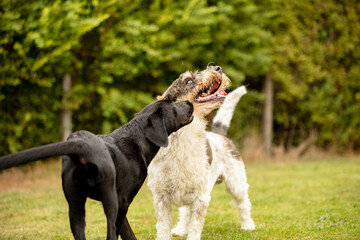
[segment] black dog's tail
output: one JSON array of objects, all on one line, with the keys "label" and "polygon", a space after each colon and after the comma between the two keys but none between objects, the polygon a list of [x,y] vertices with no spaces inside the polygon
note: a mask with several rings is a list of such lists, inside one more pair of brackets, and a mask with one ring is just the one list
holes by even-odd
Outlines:
[{"label": "black dog's tail", "polygon": [[50,157],[65,155],[74,154],[78,154],[80,155],[85,154],[89,146],[84,142],[80,140],[73,141],[69,140],[71,141],[59,142],[41,146],[28,149],[15,153],[0,157],[0,170],[9,168],[27,163],[38,160]]},{"label": "black dog's tail", "polygon": [[226,136],[235,108],[237,104],[241,97],[247,93],[246,88],[245,86],[241,86],[228,94],[226,97],[225,101],[218,111],[217,112],[216,116],[214,117],[212,126],[211,131],[218,134],[225,136]]}]

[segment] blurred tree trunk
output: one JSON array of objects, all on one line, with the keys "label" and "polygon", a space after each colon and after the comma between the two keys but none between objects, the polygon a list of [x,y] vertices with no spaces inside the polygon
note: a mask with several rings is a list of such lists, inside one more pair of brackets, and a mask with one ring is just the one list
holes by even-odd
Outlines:
[{"label": "blurred tree trunk", "polygon": [[72,132],[72,112],[69,107],[69,101],[72,83],[71,81],[71,77],[69,73],[65,73],[63,79],[63,88],[64,94],[63,107],[61,115],[62,138],[62,141],[65,141],[69,136]]},{"label": "blurred tree trunk", "polygon": [[274,93],[273,86],[273,82],[272,73],[270,72],[266,75],[264,91],[265,93],[265,102],[263,114],[263,138],[266,155],[267,157],[271,157],[272,153],[273,128],[273,97]]}]

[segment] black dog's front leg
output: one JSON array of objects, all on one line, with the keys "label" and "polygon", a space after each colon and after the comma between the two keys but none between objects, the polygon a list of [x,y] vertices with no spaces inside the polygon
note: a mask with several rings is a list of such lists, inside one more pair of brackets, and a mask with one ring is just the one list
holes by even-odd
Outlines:
[{"label": "black dog's front leg", "polygon": [[137,239],[134,234],[131,228],[126,216],[125,217],[120,228],[120,235],[123,240],[135,240]]},{"label": "black dog's front leg", "polygon": [[128,209],[128,207],[122,207],[124,208],[119,208],[118,216],[117,217],[116,225],[117,231],[116,229],[117,238],[120,234],[122,240],[135,240],[137,239],[134,234],[131,228],[126,216]]}]

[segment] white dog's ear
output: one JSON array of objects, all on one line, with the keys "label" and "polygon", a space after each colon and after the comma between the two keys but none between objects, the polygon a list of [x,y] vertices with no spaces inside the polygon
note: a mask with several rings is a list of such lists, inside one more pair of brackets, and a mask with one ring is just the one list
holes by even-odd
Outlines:
[{"label": "white dog's ear", "polygon": [[145,137],[150,141],[156,145],[160,147],[167,147],[169,143],[168,142],[168,135],[163,118],[163,117],[159,115],[161,114],[155,113],[150,115],[150,116],[147,120],[147,124],[145,130]]}]

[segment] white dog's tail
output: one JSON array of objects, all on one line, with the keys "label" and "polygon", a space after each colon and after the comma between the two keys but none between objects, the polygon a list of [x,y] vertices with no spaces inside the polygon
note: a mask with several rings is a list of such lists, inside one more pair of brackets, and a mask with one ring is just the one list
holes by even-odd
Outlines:
[{"label": "white dog's tail", "polygon": [[247,93],[246,88],[245,86],[241,86],[228,94],[223,104],[217,112],[216,116],[214,117],[212,126],[211,131],[218,134],[225,136],[226,136],[235,108],[241,97]]}]

